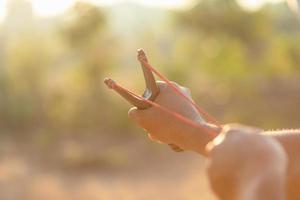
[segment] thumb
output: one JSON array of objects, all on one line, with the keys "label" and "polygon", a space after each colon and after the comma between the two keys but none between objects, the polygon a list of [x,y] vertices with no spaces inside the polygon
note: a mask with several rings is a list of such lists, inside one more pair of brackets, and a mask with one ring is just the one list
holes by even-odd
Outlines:
[{"label": "thumb", "polygon": [[136,123],[142,128],[145,130],[146,130],[150,129],[151,125],[151,121],[153,121],[152,117],[151,116],[147,111],[143,110],[139,110],[138,108],[134,107],[128,111],[128,115],[130,119],[131,119]]},{"label": "thumb", "polygon": [[128,112],[128,114],[129,118],[136,122],[137,124],[142,125],[141,122],[141,118],[139,114],[139,110],[135,107],[131,108]]}]

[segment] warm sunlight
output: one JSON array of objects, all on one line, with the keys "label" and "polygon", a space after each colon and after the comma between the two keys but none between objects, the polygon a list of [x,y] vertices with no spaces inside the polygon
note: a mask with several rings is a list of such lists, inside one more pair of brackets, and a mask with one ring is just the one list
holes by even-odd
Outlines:
[{"label": "warm sunlight", "polygon": [[63,12],[72,5],[76,1],[72,0],[28,0],[32,2],[35,13],[40,16],[51,16],[59,14]]},{"label": "warm sunlight", "polygon": [[250,10],[251,11],[260,9],[265,3],[270,3],[268,2],[273,3],[281,2],[284,0],[237,0],[239,4],[240,5],[247,10]]},{"label": "warm sunlight", "polygon": [[3,18],[5,14],[5,4],[4,0],[0,0],[0,19],[4,19]]},{"label": "warm sunlight", "polygon": [[119,200],[154,200],[175,199],[190,200],[194,199],[213,200],[229,199],[248,200],[254,199],[277,200],[300,200],[300,135],[300,0],[0,0],[0,200]]},{"label": "warm sunlight", "polygon": [[[132,2],[141,4],[149,6],[155,6],[167,8],[178,9],[186,8],[194,4],[196,0],[85,0],[98,5],[107,6],[127,2]],[[77,1],[75,0],[26,0],[32,2],[33,8],[35,12],[38,16],[47,17],[56,15],[62,13]],[[275,2],[281,0],[238,0],[239,4],[240,4],[247,9],[251,10],[255,10],[260,8],[265,2]],[[5,15],[5,6],[6,2],[11,1],[21,1],[19,0],[0,0],[0,19]]]},{"label": "warm sunlight", "polygon": [[249,10],[256,10],[262,7],[264,3],[264,1],[260,0],[238,0],[238,3],[243,7]]},{"label": "warm sunlight", "polygon": [[[76,0],[0,0],[0,17],[1,19],[5,16],[6,4],[9,1],[28,1],[32,3],[34,11],[38,16],[46,17],[53,16],[57,15],[62,13],[76,2]],[[160,1],[156,0],[157,1],[149,0],[84,0],[98,5],[105,6],[109,6],[120,3],[129,2],[137,3],[146,5],[151,6],[155,6],[178,9],[179,8],[185,8],[191,5],[195,1],[193,0],[164,0]]]},{"label": "warm sunlight", "polygon": [[101,5],[111,5],[119,3],[130,2],[142,4],[152,6],[157,6],[169,8],[180,8],[188,6],[192,4],[196,0],[88,0],[88,1]]},{"label": "warm sunlight", "polygon": [[300,1],[294,0],[287,0],[289,7],[294,11],[298,13],[300,12]]},{"label": "warm sunlight", "polygon": [[136,2],[139,2],[146,5],[155,6],[159,6],[169,8],[173,8],[178,9],[185,8],[193,4],[195,1],[191,0],[165,0],[161,1],[157,0],[144,0],[140,1],[136,0]]}]

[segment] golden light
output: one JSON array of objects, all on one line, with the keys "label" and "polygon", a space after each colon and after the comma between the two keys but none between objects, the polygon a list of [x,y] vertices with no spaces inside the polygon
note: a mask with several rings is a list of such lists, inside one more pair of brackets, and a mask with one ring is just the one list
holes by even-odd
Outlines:
[{"label": "golden light", "polygon": [[244,8],[248,10],[257,10],[261,8],[263,6],[265,2],[261,0],[238,0],[239,5],[240,5]]},{"label": "golden light", "polygon": [[[5,14],[6,7],[6,3],[9,1],[28,1],[32,3],[33,9],[36,15],[44,17],[54,16],[62,13],[68,9],[70,7],[76,2],[79,0],[0,0],[0,18],[4,16]],[[82,0],[80,1],[89,2],[98,5],[105,6],[109,6],[122,3],[133,3],[142,4],[148,6],[155,6],[169,8],[184,8],[191,5],[196,0]]]},{"label": "golden light", "polygon": [[[0,0],[0,19],[2,19],[5,14],[5,6],[8,1],[28,1],[32,3],[33,8],[36,15],[44,17],[53,16],[57,15],[62,13],[74,4],[77,0]],[[182,9],[190,7],[198,1],[195,0],[81,0],[83,1],[92,3],[103,6],[109,6],[121,3],[133,3],[142,4],[146,6],[153,6],[174,9]],[[243,7],[248,10],[256,10],[262,7],[265,3],[270,2],[274,3],[275,2],[279,2],[284,0],[237,0],[238,3]],[[295,11],[299,12],[299,4],[300,0],[287,0],[290,7]]]},{"label": "golden light", "polygon": [[295,12],[300,13],[300,0],[287,0],[288,4],[292,11],[293,10]]},{"label": "golden light", "polygon": [[279,3],[285,1],[283,0],[237,0],[238,4],[245,9],[250,11],[254,11],[258,10],[263,7],[266,3]]},{"label": "golden light", "polygon": [[0,21],[2,21],[2,20],[5,15],[5,1],[4,0],[0,0]]},{"label": "golden light", "polygon": [[63,13],[65,10],[72,6],[75,2],[74,0],[28,0],[33,3],[32,4],[34,10],[37,15],[42,16],[52,16]]},{"label": "golden light", "polygon": [[160,0],[162,1],[156,0],[146,0],[140,1],[136,0],[136,2],[140,2],[142,4],[152,6],[156,6],[168,8],[179,9],[185,8],[190,6],[197,1],[189,0]]}]

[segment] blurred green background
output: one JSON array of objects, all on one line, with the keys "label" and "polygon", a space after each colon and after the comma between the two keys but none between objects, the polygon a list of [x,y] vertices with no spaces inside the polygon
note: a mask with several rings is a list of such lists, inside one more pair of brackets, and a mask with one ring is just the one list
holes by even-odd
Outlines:
[{"label": "blurred green background", "polygon": [[196,102],[203,107],[223,123],[237,122],[269,129],[278,128],[299,128],[300,76],[300,17],[287,6],[291,5],[297,11],[297,1],[258,1],[243,0],[161,1],[76,1],[71,0],[57,1],[0,0],[0,10],[3,14],[0,30],[0,199],[175,199],[214,199],[209,189],[204,173],[203,157],[190,153],[175,154],[166,146],[151,143],[141,129],[137,128],[126,116],[130,105],[103,85],[103,79],[108,76],[117,80],[121,84],[139,93],[143,93],[144,83],[142,72],[136,59],[136,49],[143,48],[147,53],[151,64],[170,79],[190,88]]}]

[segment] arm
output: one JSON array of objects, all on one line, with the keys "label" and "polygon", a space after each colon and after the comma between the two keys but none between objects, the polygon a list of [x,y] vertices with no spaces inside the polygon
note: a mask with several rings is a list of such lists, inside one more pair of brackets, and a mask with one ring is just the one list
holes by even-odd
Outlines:
[{"label": "arm", "polygon": [[[270,200],[280,200],[284,199],[284,182],[286,162],[286,156],[280,144],[275,140],[268,136],[262,135],[263,131],[244,127],[239,128],[235,135],[230,131],[223,129],[222,134],[216,138],[200,130],[181,122],[158,109],[152,107],[145,110],[139,110],[133,107],[129,112],[129,117],[133,119],[137,124],[146,130],[149,134],[150,139],[168,144],[173,143],[186,150],[192,150],[209,157],[209,176],[212,188],[217,195],[223,200],[229,199],[232,200]],[[176,96],[165,83],[159,82],[160,93],[155,102],[186,117],[191,120],[204,126],[208,126],[213,127],[213,125],[206,123],[199,114],[196,109],[180,97]],[[189,95],[189,91],[185,88],[177,85],[182,91]],[[204,150],[206,146],[210,147],[208,151]]]},{"label": "arm", "polygon": [[208,174],[211,186],[220,199],[225,200],[229,199],[234,200],[281,200],[285,199],[285,179],[287,163],[287,157],[283,148],[277,141],[270,137],[261,134],[261,130],[239,125],[226,125],[221,134],[206,147],[209,152]]}]

